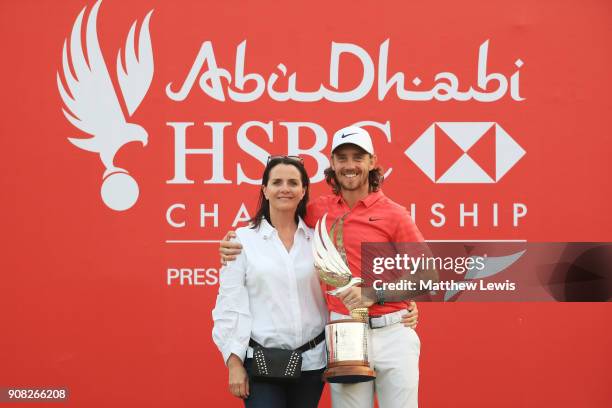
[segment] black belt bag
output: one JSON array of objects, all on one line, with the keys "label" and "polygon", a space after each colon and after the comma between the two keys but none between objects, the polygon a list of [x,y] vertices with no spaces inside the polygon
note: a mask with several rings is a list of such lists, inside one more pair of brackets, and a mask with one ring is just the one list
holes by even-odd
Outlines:
[{"label": "black belt bag", "polygon": [[302,346],[295,350],[290,350],[275,348],[265,348],[251,338],[249,344],[253,349],[252,371],[251,378],[255,380],[295,380],[299,379],[301,375],[302,353],[314,348],[325,339],[325,331]]}]

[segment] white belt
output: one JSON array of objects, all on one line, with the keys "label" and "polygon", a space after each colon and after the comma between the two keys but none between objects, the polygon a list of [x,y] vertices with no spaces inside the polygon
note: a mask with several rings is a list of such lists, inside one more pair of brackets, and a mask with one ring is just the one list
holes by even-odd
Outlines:
[{"label": "white belt", "polygon": [[[403,309],[398,311],[382,315],[369,318],[369,327],[373,329],[383,328],[384,327],[401,322],[403,316],[409,312],[405,309]],[[340,314],[336,312],[331,312],[330,316],[331,320],[351,319],[351,316]]]},{"label": "white belt", "polygon": [[384,327],[401,322],[403,316],[409,312],[405,309],[403,309],[398,311],[379,316],[374,317],[370,317],[369,324],[370,328],[375,329]]}]

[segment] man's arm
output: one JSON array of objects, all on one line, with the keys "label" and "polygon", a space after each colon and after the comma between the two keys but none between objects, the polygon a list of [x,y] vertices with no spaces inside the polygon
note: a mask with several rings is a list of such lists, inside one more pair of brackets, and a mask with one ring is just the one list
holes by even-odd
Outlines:
[{"label": "man's arm", "polygon": [[[415,298],[429,292],[420,282],[427,281],[437,282],[439,279],[438,271],[434,268],[429,269],[427,268],[419,267],[414,273],[409,270],[402,270],[392,278],[388,277],[393,271],[386,271],[388,276],[384,279],[381,279],[382,283],[378,285],[378,290],[372,286],[362,287],[362,296],[365,302],[379,303],[390,302],[400,302]],[[396,287],[393,289],[388,289],[388,285]],[[395,289],[400,286],[403,289]],[[380,286],[387,286],[381,289]]]},{"label": "man's arm", "polygon": [[[339,298],[349,310],[358,307],[369,307],[376,302],[375,298],[371,298],[364,289],[368,289],[369,288],[353,287],[338,294]],[[402,316],[402,325],[415,329],[418,323],[418,319],[419,313],[417,305],[414,301],[410,301],[409,307],[407,309],[408,313]]]},{"label": "man's arm", "polygon": [[[438,273],[435,268],[429,269],[420,264],[415,270],[404,268],[395,268],[385,271],[379,276],[383,284],[392,284],[412,282],[411,286],[405,285],[393,285],[403,287],[405,289],[383,289],[378,285],[379,291],[373,287],[373,282],[362,290],[363,301],[376,303],[387,302],[400,302],[415,298],[428,292],[420,286],[421,281],[438,281]],[[407,210],[403,208],[398,215],[397,226],[390,238],[389,245],[382,248],[382,254],[378,254],[378,248],[373,247],[369,256],[372,262],[377,255],[383,255],[383,257],[395,257],[396,255],[417,257],[431,253],[422,235]]]}]

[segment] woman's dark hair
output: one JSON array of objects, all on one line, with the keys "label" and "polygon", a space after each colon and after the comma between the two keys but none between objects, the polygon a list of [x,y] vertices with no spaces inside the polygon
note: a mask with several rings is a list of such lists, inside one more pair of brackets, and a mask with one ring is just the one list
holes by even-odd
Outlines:
[{"label": "woman's dark hair", "polygon": [[[384,180],[383,172],[381,167],[376,167],[369,171],[368,177],[369,187],[369,192],[375,192],[379,190]],[[326,183],[330,185],[334,194],[339,195],[341,190],[341,188],[334,171],[330,166],[324,172]]]},{"label": "woman's dark hair", "polygon": [[[269,180],[271,171],[274,167],[280,164],[292,165],[300,172],[302,186],[305,190],[305,194],[299,203],[296,210],[295,217],[296,224],[298,221],[298,217],[304,218],[306,215],[306,209],[309,198],[309,183],[310,181],[307,172],[301,159],[287,156],[279,156],[270,158],[264,170],[262,178],[262,186],[266,186]],[[262,218],[264,218],[272,225],[270,218],[270,206],[269,201],[265,196],[262,189],[260,189],[257,211],[254,217],[250,221],[252,225],[251,228],[256,229],[260,226]]]}]

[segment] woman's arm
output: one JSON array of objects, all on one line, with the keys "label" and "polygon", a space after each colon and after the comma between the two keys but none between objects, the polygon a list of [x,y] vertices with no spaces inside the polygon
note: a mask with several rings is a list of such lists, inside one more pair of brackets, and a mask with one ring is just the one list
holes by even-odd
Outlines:
[{"label": "woman's arm", "polygon": [[243,365],[251,333],[252,320],[249,305],[249,296],[245,284],[247,262],[245,253],[241,253],[235,260],[220,270],[220,284],[215,307],[212,313],[214,324],[212,335],[215,343],[221,352],[224,360],[229,370],[229,382],[230,392],[237,397],[245,398],[248,394],[248,378],[244,369]]},{"label": "woman's arm", "polygon": [[231,354],[228,359],[227,364],[229,371],[229,389],[232,394],[233,395],[240,398],[247,398],[249,395],[249,380],[248,375],[241,359],[236,354]]}]

